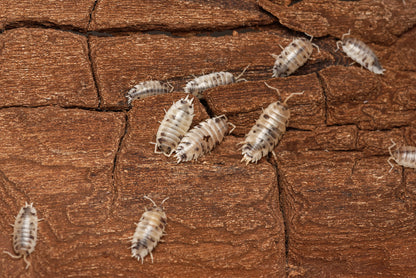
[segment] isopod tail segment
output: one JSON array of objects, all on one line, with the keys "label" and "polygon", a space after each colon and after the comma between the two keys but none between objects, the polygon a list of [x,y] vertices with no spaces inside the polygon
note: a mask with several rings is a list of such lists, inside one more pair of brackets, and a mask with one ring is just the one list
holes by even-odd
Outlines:
[{"label": "isopod tail segment", "polygon": [[391,167],[389,171],[390,173],[394,167],[393,163],[391,163],[391,160],[395,161],[397,163],[396,159],[395,158],[392,153],[392,148],[396,146],[396,144],[391,138],[391,142],[393,143],[388,149],[390,156],[387,160],[388,163]]},{"label": "isopod tail segment", "polygon": [[7,251],[4,251],[2,252],[7,254],[14,259],[21,259],[23,256],[23,259],[26,264],[25,270],[26,269],[28,269],[31,265],[31,264],[27,259],[28,254],[27,256],[27,254],[21,255],[23,254],[17,255],[11,254],[11,253]]}]

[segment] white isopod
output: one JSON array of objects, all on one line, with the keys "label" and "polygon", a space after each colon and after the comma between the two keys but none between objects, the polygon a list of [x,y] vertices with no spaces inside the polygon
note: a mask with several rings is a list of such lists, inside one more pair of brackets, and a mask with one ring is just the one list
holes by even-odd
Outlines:
[{"label": "white isopod", "polygon": [[38,222],[41,220],[38,220],[36,209],[33,207],[33,203],[29,204],[26,203],[24,207],[22,207],[17,216],[15,220],[13,236],[13,246],[14,252],[19,255],[14,255],[6,251],[2,251],[9,255],[13,258],[18,259],[23,258],[26,264],[26,270],[32,264],[26,258],[34,251],[36,244],[37,238]]},{"label": "white isopod", "polygon": [[391,140],[393,144],[388,148],[390,156],[388,160],[387,159],[388,162],[391,167],[389,171],[390,172],[394,167],[394,166],[391,162],[391,160],[393,160],[398,164],[402,166],[416,169],[416,147],[412,146],[402,146],[395,149],[397,150],[392,151],[392,148],[397,145],[396,144],[393,140]]},{"label": "white isopod", "polygon": [[350,35],[350,29],[349,32],[342,35],[341,41],[337,41],[337,47],[336,51],[338,51],[341,45],[343,51],[353,60],[372,72],[378,74],[383,74],[385,70],[382,67],[377,57],[373,51],[363,42],[355,38],[348,38],[344,39],[345,36]]},{"label": "white isopod", "polygon": [[185,135],[180,142],[176,150],[177,163],[184,161],[189,161],[193,159],[197,159],[210,151],[223,140],[225,135],[229,129],[229,125],[233,128],[229,131],[229,134],[234,130],[235,126],[231,123],[229,123],[225,115],[221,115],[213,118],[208,119],[198,124]]},{"label": "white isopod", "polygon": [[[189,129],[191,125],[194,115],[193,99],[189,100],[187,95],[186,97],[181,99],[173,104],[166,113],[161,123],[157,132],[156,139],[156,143],[151,143],[155,145],[155,153],[162,153],[169,157],[173,153],[177,146],[180,141]],[[161,151],[157,151],[158,148]]]},{"label": "white isopod", "polygon": [[286,47],[282,51],[279,55],[271,54],[276,60],[273,69],[273,73],[272,77],[285,77],[290,75],[294,72],[300,67],[305,64],[310,57],[313,51],[313,47],[317,48],[319,53],[319,47],[311,42],[313,38],[312,36],[310,41],[304,38],[296,38]]},{"label": "white isopod", "polygon": [[142,265],[145,258],[149,253],[153,264],[153,258],[152,251],[156,246],[164,234],[165,227],[167,223],[167,218],[162,206],[163,204],[169,197],[165,198],[159,206],[150,198],[146,196],[143,197],[147,199],[153,203],[154,207],[146,210],[141,217],[131,241],[132,245],[131,244],[132,257],[137,258],[138,261],[142,260]]},{"label": "white isopod", "polygon": [[159,81],[149,80],[151,81],[145,81],[140,83],[136,85],[131,89],[129,91],[126,95],[127,100],[129,105],[134,99],[140,99],[151,96],[156,95],[172,92],[174,88],[171,84],[167,83],[162,83]]},{"label": "white isopod", "polygon": [[[290,116],[290,111],[287,106],[287,102],[292,96],[304,94],[302,93],[293,93],[288,96],[283,103],[279,101],[271,103],[264,111],[246,136],[245,141],[239,144],[243,144],[242,148],[242,153],[243,157],[241,161],[245,161],[247,165],[250,162],[256,163],[270,152],[274,154],[273,150],[285,132]],[[274,88],[265,83],[268,87],[276,90],[280,94],[277,88]]]},{"label": "white isopod", "polygon": [[192,80],[188,82],[184,88],[185,92],[192,94],[199,98],[203,98],[203,92],[210,88],[242,81],[246,81],[246,79],[239,79],[244,73],[247,69],[248,65],[239,76],[235,77],[231,72],[216,72],[196,77]]}]

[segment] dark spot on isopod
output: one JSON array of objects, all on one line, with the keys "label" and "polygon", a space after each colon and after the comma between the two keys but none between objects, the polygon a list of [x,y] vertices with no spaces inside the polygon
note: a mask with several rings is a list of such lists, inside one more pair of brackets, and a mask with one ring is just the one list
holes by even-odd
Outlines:
[{"label": "dark spot on isopod", "polygon": [[203,139],[204,141],[208,142],[210,138],[210,136],[208,135],[206,136],[204,136]]},{"label": "dark spot on isopod", "polygon": [[293,43],[291,44],[295,47],[299,46],[295,43]]},{"label": "dark spot on isopod", "polygon": [[265,114],[262,116],[266,119],[269,119],[271,117],[269,115]]},{"label": "dark spot on isopod", "polygon": [[198,151],[199,151],[199,147],[196,147],[195,150]]},{"label": "dark spot on isopod", "polygon": [[187,159],[187,155],[186,154],[182,154],[181,156],[181,160],[186,160]]},{"label": "dark spot on isopod", "polygon": [[175,115],[173,114],[172,113],[171,117],[174,121],[175,118]]},{"label": "dark spot on isopod", "polygon": [[163,132],[162,131],[160,135],[162,136],[164,136],[167,135]]},{"label": "dark spot on isopod", "polygon": [[369,64],[367,63],[369,62],[365,63],[365,67],[368,68]]},{"label": "dark spot on isopod", "polygon": [[188,146],[191,145],[191,142],[186,142],[188,141],[182,143],[186,145]]},{"label": "dark spot on isopod", "polygon": [[164,142],[165,141],[164,138],[159,138],[158,141],[160,143]]}]

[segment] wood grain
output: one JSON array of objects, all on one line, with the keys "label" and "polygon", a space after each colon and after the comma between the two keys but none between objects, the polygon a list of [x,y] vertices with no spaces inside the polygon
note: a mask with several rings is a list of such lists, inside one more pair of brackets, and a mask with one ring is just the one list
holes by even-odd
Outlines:
[{"label": "wood grain", "polygon": [[31,22],[35,24],[50,26],[58,26],[64,28],[71,28],[87,30],[91,14],[95,1],[95,0],[60,1],[40,0],[35,1],[27,0],[16,1],[10,0],[2,0],[0,4],[0,29],[3,29],[7,26],[23,26]]},{"label": "wood grain", "polygon": [[0,106],[29,106],[52,105],[87,107],[98,107],[98,98],[89,61],[87,39],[83,36],[61,31],[30,28],[20,28],[7,31],[0,35],[0,61],[1,65],[0,70]]},{"label": "wood grain", "polygon": [[288,1],[281,1],[259,0],[259,5],[266,10],[278,18],[280,23],[291,29],[309,34],[316,37],[321,37],[329,35],[339,38],[350,29],[352,35],[366,42],[374,42],[386,45],[390,45],[396,41],[398,37],[413,27],[416,22],[416,1],[387,1],[372,0],[352,1],[332,1],[330,4],[324,1],[316,0]]},{"label": "wood grain", "polygon": [[229,29],[240,27],[262,25],[270,24],[276,21],[272,16],[263,12],[254,0],[250,0],[236,1],[238,0],[224,1],[213,0],[205,1],[198,0],[186,1],[141,1],[127,0],[119,1],[115,6],[113,1],[106,0],[102,0],[97,3],[96,8],[92,16],[90,30],[109,30],[113,29],[136,30],[162,30],[175,31]]}]

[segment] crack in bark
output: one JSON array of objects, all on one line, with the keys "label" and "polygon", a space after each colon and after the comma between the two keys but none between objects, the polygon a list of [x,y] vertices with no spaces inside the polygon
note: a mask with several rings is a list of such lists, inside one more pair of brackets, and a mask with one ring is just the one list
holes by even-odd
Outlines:
[{"label": "crack in bark", "polygon": [[113,211],[112,207],[113,208],[117,199],[118,193],[118,189],[116,184],[116,180],[115,176],[117,164],[121,149],[124,138],[127,133],[128,129],[128,116],[126,112],[125,117],[124,131],[119,140],[119,143],[114,157],[113,164],[111,171],[112,187],[113,193],[113,197],[110,204],[110,214],[112,210]]},{"label": "crack in bark", "polygon": [[90,38],[89,35],[87,39],[88,51],[88,57],[90,65],[91,72],[94,83],[94,85],[96,89],[98,101],[98,109],[102,108],[101,107],[102,99],[102,95],[101,97],[99,86],[96,75],[96,71],[94,67],[91,50]]}]

